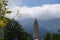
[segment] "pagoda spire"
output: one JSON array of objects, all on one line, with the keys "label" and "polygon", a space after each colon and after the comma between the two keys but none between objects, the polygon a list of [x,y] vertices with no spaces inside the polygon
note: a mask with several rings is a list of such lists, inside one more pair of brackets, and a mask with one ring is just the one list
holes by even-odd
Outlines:
[{"label": "pagoda spire", "polygon": [[37,19],[35,19],[34,24],[34,40],[38,40],[38,23]]}]

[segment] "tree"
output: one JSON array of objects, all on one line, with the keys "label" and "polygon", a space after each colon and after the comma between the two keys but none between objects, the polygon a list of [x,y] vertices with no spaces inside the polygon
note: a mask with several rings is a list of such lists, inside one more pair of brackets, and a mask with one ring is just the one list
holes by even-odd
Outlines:
[{"label": "tree", "polygon": [[9,19],[1,16],[0,19],[0,40],[3,40],[3,34],[5,33],[3,33],[5,26],[6,28],[6,24],[7,24]]},{"label": "tree", "polygon": [[7,8],[8,4],[6,3],[9,1],[5,0],[0,0],[0,16],[3,16],[7,13],[11,13],[11,11]]},{"label": "tree", "polygon": [[3,35],[4,27],[5,27],[7,22],[7,18],[4,18],[4,15],[7,13],[11,13],[10,9],[9,11],[7,7],[7,2],[9,1],[5,0],[0,0],[0,40],[3,40]]},{"label": "tree", "polygon": [[50,36],[51,34],[50,33],[46,33],[46,34],[43,39],[46,40],[50,40]]},{"label": "tree", "polygon": [[56,33],[46,33],[46,34],[43,39],[44,40],[60,40],[60,34]]},{"label": "tree", "polygon": [[[0,0],[0,40],[12,40],[16,39],[21,40],[32,40],[31,36],[27,33],[21,28],[21,24],[20,26],[19,23],[17,21],[8,19],[9,18],[4,17],[6,13],[7,14],[12,12],[7,8],[8,4],[6,3],[9,1],[5,0]],[[4,38],[3,36],[4,33]]]},{"label": "tree", "polygon": [[22,40],[32,40],[32,37],[21,28],[22,27],[17,21],[11,20],[10,22],[9,20],[9,24],[8,22],[5,30],[5,34],[4,37],[5,35],[5,40],[15,40],[13,39]]},{"label": "tree", "polygon": [[58,33],[60,33],[60,29],[59,28]]}]

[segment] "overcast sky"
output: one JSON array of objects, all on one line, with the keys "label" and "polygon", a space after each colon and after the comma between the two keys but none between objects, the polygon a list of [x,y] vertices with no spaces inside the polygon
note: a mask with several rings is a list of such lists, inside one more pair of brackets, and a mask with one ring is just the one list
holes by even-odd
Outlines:
[{"label": "overcast sky", "polygon": [[[18,22],[20,22],[22,25],[26,25],[28,22],[31,22],[29,21],[31,17],[31,19],[34,19],[37,18],[38,20],[51,20],[51,19],[60,18],[60,0],[9,0],[8,6],[10,8],[10,10],[12,10],[12,13],[10,15],[8,14],[6,15],[8,18],[14,18],[19,21]],[[56,30],[56,29],[59,29],[59,27],[53,27],[51,28],[51,27],[42,27],[48,29],[48,30]],[[19,10],[19,14],[21,14],[21,16],[20,17],[18,17],[20,15],[16,16],[17,11]],[[15,16],[16,16],[16,17]],[[25,26],[24,26],[25,27]],[[29,27],[28,28],[29,28]]]},{"label": "overcast sky", "polygon": [[35,18],[43,20],[53,19],[56,18],[60,18],[60,0],[9,0],[8,7],[12,10],[12,14],[8,15],[7,16],[11,18],[15,17],[14,16],[17,12],[19,9],[19,14],[23,14],[21,16],[21,18],[30,18],[28,17],[33,18]]}]

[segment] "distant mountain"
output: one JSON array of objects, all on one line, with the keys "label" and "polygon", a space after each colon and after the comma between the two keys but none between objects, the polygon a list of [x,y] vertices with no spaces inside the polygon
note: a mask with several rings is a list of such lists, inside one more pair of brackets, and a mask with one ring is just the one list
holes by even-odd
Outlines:
[{"label": "distant mountain", "polygon": [[59,28],[60,30],[60,19],[54,19],[52,20],[38,20],[39,24],[40,27],[41,25],[43,29],[44,28],[50,31],[51,32],[56,32]]},{"label": "distant mountain", "polygon": [[[40,39],[44,36],[46,32],[52,32],[50,33],[56,32],[59,28],[60,30],[60,19],[53,19],[51,20],[38,20],[39,28],[39,39]],[[21,24],[23,25],[23,29],[27,32],[33,36],[33,30],[34,24],[33,26],[34,22],[34,19],[31,18],[29,19],[20,20]]]}]

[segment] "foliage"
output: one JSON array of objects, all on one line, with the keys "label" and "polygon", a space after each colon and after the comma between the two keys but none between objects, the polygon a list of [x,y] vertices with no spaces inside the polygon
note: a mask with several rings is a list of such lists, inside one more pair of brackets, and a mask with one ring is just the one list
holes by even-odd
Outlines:
[{"label": "foliage", "polygon": [[0,0],[0,40],[3,40],[3,32],[7,22],[9,21],[7,21],[8,19],[4,17],[5,14],[10,13],[12,12],[7,8],[8,3],[7,5],[7,2],[9,1],[5,0]]},{"label": "foliage", "polygon": [[8,22],[9,20],[9,19],[2,16],[0,18],[0,28],[4,28]]},{"label": "foliage", "polygon": [[60,34],[56,33],[51,33],[53,34],[49,33],[46,33],[46,34],[43,39],[44,40],[60,40]]},{"label": "foliage", "polygon": [[[11,20],[7,18],[4,17],[6,13],[7,14],[12,12],[7,8],[8,4],[7,5],[8,1],[6,0],[0,0],[0,40],[13,40],[16,38],[18,39],[16,40],[32,40],[31,36],[27,33],[21,28],[23,26],[19,25],[19,23],[17,21]],[[4,39],[3,38],[3,33],[4,35]]]},{"label": "foliage", "polygon": [[60,29],[58,31],[60,34]]},{"label": "foliage", "polygon": [[17,38],[17,40],[32,40],[31,36],[27,33],[21,28],[22,26],[17,22],[13,20],[11,20],[10,22],[9,20],[9,24],[8,22],[5,30],[5,34],[4,37],[5,35],[5,40],[13,40]]},{"label": "foliage", "polygon": [[9,19],[2,16],[0,18],[0,40],[3,40],[3,37],[2,37],[4,29],[5,28],[7,23],[8,23]]},{"label": "foliage", "polygon": [[0,16],[3,16],[7,13],[11,13],[11,12],[7,7],[8,4],[6,3],[9,1],[5,0],[0,0]]},{"label": "foliage", "polygon": [[[5,17],[0,17],[0,20],[2,20],[2,23],[0,24],[0,40],[13,40],[14,38],[17,38],[18,40],[32,40],[32,37],[22,29],[22,25],[19,24],[17,21],[14,20],[10,20],[11,19],[5,18]],[[1,35],[3,35],[3,30],[4,30],[4,39],[3,39],[3,37],[1,37]],[[5,29],[5,30],[4,29]]]},{"label": "foliage", "polygon": [[57,34],[53,33],[55,34],[52,34],[51,40],[60,40],[60,35],[56,33]]},{"label": "foliage", "polygon": [[44,35],[44,40],[50,40],[50,36],[51,34],[50,33],[46,33],[45,37]]}]

